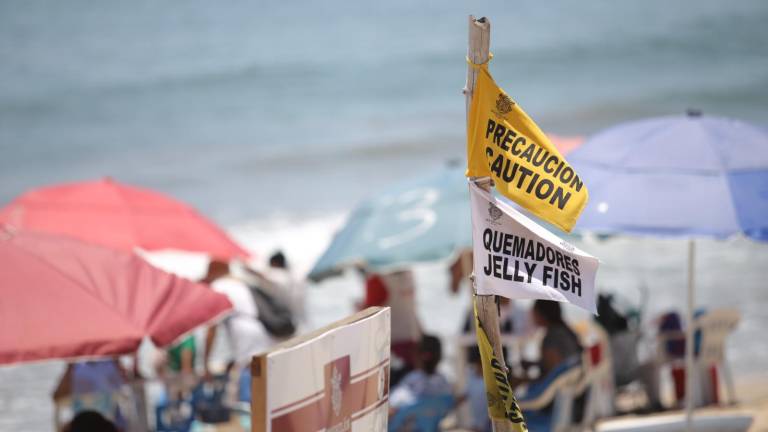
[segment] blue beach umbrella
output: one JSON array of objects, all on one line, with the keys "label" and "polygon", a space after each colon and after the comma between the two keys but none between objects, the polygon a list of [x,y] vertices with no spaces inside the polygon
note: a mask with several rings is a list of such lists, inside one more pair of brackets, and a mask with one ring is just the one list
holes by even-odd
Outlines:
[{"label": "blue beach umbrella", "polygon": [[342,230],[337,233],[330,246],[317,262],[308,277],[315,281],[338,274],[347,266],[361,263],[376,269],[449,258],[458,248],[472,247],[468,189],[463,164],[453,163],[422,177],[403,182],[365,201],[354,210]]},{"label": "blue beach umbrella", "polygon": [[[615,126],[593,136],[569,156],[569,160],[589,187],[589,203],[575,229],[607,233],[624,233],[661,236],[682,236],[689,238],[688,283],[687,368],[691,372],[693,362],[691,330],[694,295],[693,275],[695,247],[694,237],[701,236],[723,238],[740,234],[761,241],[768,241],[768,130],[736,120],[702,115],[696,112],[689,112],[688,116],[673,116],[636,121]],[[689,422],[692,410],[692,391],[686,391]],[[688,372],[687,388],[691,390],[693,373]]]},{"label": "blue beach umbrella", "polygon": [[610,128],[594,136],[569,156],[569,160],[588,183],[590,196],[588,204],[576,228],[601,232],[647,234],[663,236],[706,236],[724,238],[740,233],[757,240],[768,241],[768,131],[736,120],[694,115],[657,118],[628,123]]}]

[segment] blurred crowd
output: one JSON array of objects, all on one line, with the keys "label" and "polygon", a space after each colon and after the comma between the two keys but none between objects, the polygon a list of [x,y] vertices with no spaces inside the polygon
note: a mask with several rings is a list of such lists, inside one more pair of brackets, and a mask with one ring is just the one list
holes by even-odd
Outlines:
[{"label": "blurred crowd", "polygon": [[[283,252],[272,254],[261,271],[236,263],[211,260],[201,281],[228,298],[235,310],[205,330],[203,338],[190,333],[155,357],[154,372],[162,386],[159,396],[148,402],[137,359],[111,359],[70,363],[54,392],[60,429],[74,432],[86,430],[140,430],[177,431],[192,430],[195,421],[211,424],[227,424],[249,415],[251,396],[250,359],[278,342],[301,332],[307,325],[304,282],[295,277]],[[652,412],[680,406],[684,396],[681,362],[684,354],[683,323],[677,313],[666,313],[643,327],[641,308],[622,308],[612,295],[601,295],[598,306],[599,315],[589,322],[567,323],[564,311],[568,306],[545,300],[514,302],[504,298],[498,298],[500,333],[507,373],[531,430],[556,430],[558,425],[586,424],[619,411]],[[432,430],[447,429],[483,432],[491,431],[481,358],[475,337],[476,320],[472,305],[468,303],[464,317],[456,317],[457,337],[447,341],[425,332],[417,309],[417,282],[411,269],[395,269],[384,272],[358,266],[363,295],[356,307],[385,306],[391,308],[390,430]],[[456,294],[470,289],[471,257],[467,252],[459,254],[449,267],[449,293]],[[698,404],[717,402],[717,379],[712,380],[712,365],[700,368],[703,383],[711,383]],[[665,406],[662,402],[660,383],[664,368],[670,371],[675,398]],[[697,352],[702,351],[703,329],[698,330]],[[656,348],[643,349],[651,338]],[[94,424],[111,425],[92,429]],[[448,352],[452,362],[444,361]]]}]

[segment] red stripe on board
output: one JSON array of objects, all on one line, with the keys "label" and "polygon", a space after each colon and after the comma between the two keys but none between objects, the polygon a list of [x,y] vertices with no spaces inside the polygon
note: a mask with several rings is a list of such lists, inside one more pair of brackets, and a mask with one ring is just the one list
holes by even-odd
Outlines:
[{"label": "red stripe on board", "polygon": [[390,358],[386,358],[380,362],[376,365],[370,368],[351,376],[350,379],[353,381],[360,377],[369,373],[389,362]]},{"label": "red stripe on board", "polygon": [[274,409],[270,413],[274,414],[279,411],[298,405],[320,395],[324,393],[324,390],[319,391],[299,400]]},{"label": "red stripe on board", "polygon": [[388,396],[385,396],[378,402],[374,405],[360,412],[354,414],[351,418],[354,421],[358,420],[358,419],[363,417],[381,406],[386,402],[388,401]]}]

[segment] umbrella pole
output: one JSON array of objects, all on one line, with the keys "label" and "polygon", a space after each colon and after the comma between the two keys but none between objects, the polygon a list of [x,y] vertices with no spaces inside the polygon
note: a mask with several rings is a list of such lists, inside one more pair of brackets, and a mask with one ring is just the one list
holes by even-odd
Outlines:
[{"label": "umbrella pole", "polygon": [[688,244],[688,267],[687,272],[688,276],[687,291],[686,332],[685,366],[686,374],[686,383],[685,387],[686,391],[685,409],[686,419],[686,430],[690,432],[693,431],[693,420],[695,384],[694,375],[694,319],[695,297],[694,271],[695,265],[695,240],[690,238]]},{"label": "umbrella pole", "polygon": [[[477,295],[474,275],[471,280],[477,306],[478,318],[487,335],[496,357],[507,371],[503,353],[500,334],[498,300],[496,296],[490,295]],[[490,22],[485,16],[478,19],[469,15],[469,40],[467,57],[472,63],[481,64],[488,62],[490,54]],[[464,91],[466,98],[466,112],[468,117],[478,70],[468,64],[466,85]],[[494,432],[506,432],[511,431],[508,420],[497,420],[490,418]],[[485,177],[471,179],[480,187],[487,191],[491,188],[491,178]]]}]

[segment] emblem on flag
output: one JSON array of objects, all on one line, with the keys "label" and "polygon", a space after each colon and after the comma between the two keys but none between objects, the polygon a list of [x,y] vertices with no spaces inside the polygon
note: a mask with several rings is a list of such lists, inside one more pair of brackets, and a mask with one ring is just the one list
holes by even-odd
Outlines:
[{"label": "emblem on flag", "polygon": [[513,108],[514,104],[510,97],[503,93],[500,93],[496,102],[496,109],[494,112],[498,116],[502,117],[511,112]]}]

